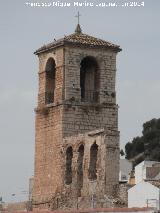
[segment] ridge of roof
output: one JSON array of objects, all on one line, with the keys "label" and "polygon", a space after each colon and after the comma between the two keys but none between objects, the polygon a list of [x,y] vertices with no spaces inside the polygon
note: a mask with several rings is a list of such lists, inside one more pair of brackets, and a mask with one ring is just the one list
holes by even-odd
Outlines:
[{"label": "ridge of roof", "polygon": [[44,45],[35,51],[34,54],[38,54],[46,51],[56,47],[59,46],[61,46],[65,44],[71,44],[88,46],[95,47],[107,47],[116,50],[117,52],[121,51],[121,50],[120,46],[104,40],[91,36],[87,34],[81,33],[76,33],[76,32],[74,33],[69,35],[50,43],[46,45]]},{"label": "ridge of roof", "polygon": [[160,180],[145,180],[145,182],[147,182],[155,186],[155,187],[160,188]]}]

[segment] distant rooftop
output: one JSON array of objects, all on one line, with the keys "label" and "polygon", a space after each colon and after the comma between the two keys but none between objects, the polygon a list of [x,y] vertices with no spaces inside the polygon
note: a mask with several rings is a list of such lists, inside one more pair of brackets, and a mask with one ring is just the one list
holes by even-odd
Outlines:
[{"label": "distant rooftop", "polygon": [[140,165],[151,166],[158,166],[160,163],[160,162],[156,161],[145,160],[140,163],[136,165],[136,167]]},{"label": "distant rooftop", "polygon": [[156,187],[160,188],[160,180],[148,180],[144,181],[147,182],[155,186]]}]

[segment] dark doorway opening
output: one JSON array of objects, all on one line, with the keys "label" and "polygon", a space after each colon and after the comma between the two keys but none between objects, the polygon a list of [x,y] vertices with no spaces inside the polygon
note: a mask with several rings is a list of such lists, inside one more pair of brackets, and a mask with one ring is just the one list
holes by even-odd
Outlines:
[{"label": "dark doorway opening", "polygon": [[54,101],[55,93],[54,95],[55,91],[55,81],[56,71],[56,67],[55,60],[53,58],[49,58],[46,64],[46,70],[45,68],[46,76],[46,86],[45,101],[46,104],[53,103]]},{"label": "dark doorway opening", "polygon": [[78,193],[78,197],[82,196],[81,195],[81,190],[83,186],[83,165],[84,149],[84,145],[80,145],[79,150],[78,148],[78,153],[77,168],[77,181]]},{"label": "dark doorway opening", "polygon": [[96,102],[98,101],[99,87],[99,77],[98,66],[97,62],[95,58],[90,56],[86,56],[81,62],[80,73],[80,79],[81,95],[81,99],[82,101],[91,102]]}]

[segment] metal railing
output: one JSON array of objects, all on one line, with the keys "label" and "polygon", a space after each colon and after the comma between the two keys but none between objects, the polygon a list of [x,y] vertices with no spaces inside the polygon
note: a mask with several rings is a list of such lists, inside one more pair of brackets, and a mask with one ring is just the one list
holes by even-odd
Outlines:
[{"label": "metal railing", "polygon": [[[88,90],[82,91],[81,89],[81,101],[84,102],[94,102],[94,103],[98,102],[99,98],[99,92],[92,90]],[[44,101],[46,105],[47,104],[54,103],[54,92],[44,92],[46,93],[39,94],[39,101]]]},{"label": "metal railing", "polygon": [[82,91],[81,89],[81,98],[82,102],[98,102],[99,94],[99,92],[92,90],[88,90]]}]

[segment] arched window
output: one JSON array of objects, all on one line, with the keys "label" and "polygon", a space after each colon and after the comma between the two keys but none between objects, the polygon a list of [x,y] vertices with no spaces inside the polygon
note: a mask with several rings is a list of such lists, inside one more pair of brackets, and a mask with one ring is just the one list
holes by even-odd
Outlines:
[{"label": "arched window", "polygon": [[73,152],[72,147],[68,147],[66,151],[66,164],[65,179],[65,183],[68,185],[72,183],[72,164]]},{"label": "arched window", "polygon": [[99,81],[98,66],[97,62],[95,58],[90,56],[86,56],[81,62],[80,67],[80,77],[81,95],[81,100],[83,101],[92,102],[96,102],[98,101],[98,97]]},{"label": "arched window", "polygon": [[97,161],[98,146],[96,143],[96,142],[91,146],[90,151],[90,157],[89,172],[89,179],[92,180],[96,180],[97,178],[97,167],[96,169]]},{"label": "arched window", "polygon": [[78,148],[78,153],[77,168],[77,183],[78,195],[80,198],[81,194],[81,190],[83,186],[83,165],[84,149],[84,145],[80,145],[79,150]]},{"label": "arched window", "polygon": [[55,60],[53,58],[49,58],[46,64],[45,73],[46,71],[46,86],[45,101],[46,104],[52,103],[54,102],[54,98],[55,84],[56,67]]}]

